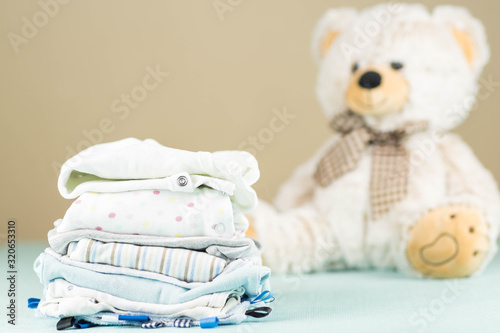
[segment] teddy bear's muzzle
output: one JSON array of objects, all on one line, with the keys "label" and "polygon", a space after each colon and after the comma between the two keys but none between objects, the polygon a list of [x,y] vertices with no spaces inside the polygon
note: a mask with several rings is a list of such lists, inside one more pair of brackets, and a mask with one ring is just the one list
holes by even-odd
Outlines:
[{"label": "teddy bear's muzzle", "polygon": [[350,110],[361,115],[377,115],[379,116],[399,112],[403,110],[408,98],[408,84],[402,74],[398,71],[386,66],[373,66],[355,72],[352,77],[346,92],[346,104]]}]

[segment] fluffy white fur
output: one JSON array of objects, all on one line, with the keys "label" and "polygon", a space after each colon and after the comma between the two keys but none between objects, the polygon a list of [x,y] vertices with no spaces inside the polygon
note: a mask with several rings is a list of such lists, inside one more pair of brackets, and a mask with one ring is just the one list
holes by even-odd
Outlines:
[{"label": "fluffy white fur", "polygon": [[[500,218],[500,198],[494,178],[480,163],[469,148],[457,135],[443,133],[463,122],[472,106],[470,99],[474,97],[478,88],[477,80],[489,57],[489,51],[483,26],[464,9],[448,6],[438,7],[430,14],[424,6],[413,4],[381,4],[358,13],[353,9],[329,10],[319,22],[313,34],[312,49],[319,66],[316,94],[328,119],[346,110],[345,94],[351,74],[352,64],[359,63],[360,70],[368,66],[389,65],[393,60],[405,64],[401,72],[410,87],[409,99],[401,112],[383,117],[365,117],[368,124],[379,130],[392,130],[409,121],[425,120],[430,122],[429,131],[411,136],[405,144],[411,154],[408,196],[378,221],[369,220],[369,193],[371,154],[367,151],[355,170],[344,175],[325,188],[319,187],[314,183],[313,176],[320,158],[340,137],[335,133],[312,158],[297,168],[292,177],[281,187],[274,206],[262,202],[253,216],[257,234],[264,247],[264,260],[276,272],[305,272],[336,268],[397,268],[411,274],[417,274],[409,265],[405,253],[410,228],[429,210],[450,204],[465,204],[477,208],[490,226],[490,243],[492,248],[483,265],[483,269],[495,254]],[[476,52],[475,60],[470,65],[451,31],[454,27],[466,32],[472,39]],[[325,55],[320,54],[321,39],[332,29],[341,32]],[[360,30],[370,35],[364,44],[359,42]],[[378,34],[374,23],[381,22]],[[382,11],[386,13],[385,20],[380,19]]]}]

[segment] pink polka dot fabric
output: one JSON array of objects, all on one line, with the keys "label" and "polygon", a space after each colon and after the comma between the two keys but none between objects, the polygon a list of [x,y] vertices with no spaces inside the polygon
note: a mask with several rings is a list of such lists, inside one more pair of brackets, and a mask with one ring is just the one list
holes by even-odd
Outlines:
[{"label": "pink polka dot fabric", "polygon": [[84,193],[75,201],[67,211],[61,223],[57,228],[58,232],[62,232],[80,229],[95,229],[113,233],[165,236],[172,237],[211,236],[226,238],[231,238],[243,235],[248,223],[245,218],[232,203],[229,196],[219,191],[207,187],[195,188],[194,193],[174,192],[166,190],[144,190],[115,193]]}]

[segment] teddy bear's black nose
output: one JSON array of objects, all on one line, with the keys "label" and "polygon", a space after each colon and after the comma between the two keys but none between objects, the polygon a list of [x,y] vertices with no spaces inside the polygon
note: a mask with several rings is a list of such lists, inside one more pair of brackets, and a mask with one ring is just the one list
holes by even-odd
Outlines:
[{"label": "teddy bear's black nose", "polygon": [[366,89],[372,89],[378,87],[381,83],[382,78],[380,74],[374,71],[368,71],[361,76],[358,82],[359,86]]}]

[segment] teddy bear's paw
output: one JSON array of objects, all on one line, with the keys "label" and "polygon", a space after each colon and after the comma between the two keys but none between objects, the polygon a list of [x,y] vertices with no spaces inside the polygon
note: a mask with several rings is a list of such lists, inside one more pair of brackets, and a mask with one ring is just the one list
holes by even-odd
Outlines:
[{"label": "teddy bear's paw", "polygon": [[427,277],[442,278],[456,278],[468,276],[478,270],[490,248],[488,234],[489,228],[477,210],[466,206],[445,206],[431,211],[424,216],[412,227],[410,239],[406,249],[406,255],[412,267]]}]

